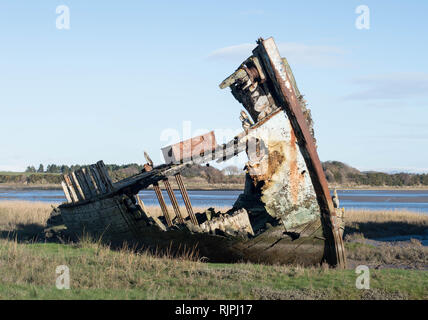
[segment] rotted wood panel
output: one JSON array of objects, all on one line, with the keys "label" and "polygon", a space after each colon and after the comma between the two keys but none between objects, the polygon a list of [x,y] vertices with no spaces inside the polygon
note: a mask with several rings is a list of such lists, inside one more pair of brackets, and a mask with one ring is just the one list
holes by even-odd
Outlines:
[{"label": "rotted wood panel", "polygon": [[330,234],[327,234],[327,241],[330,241],[330,246],[336,253],[330,253],[328,258],[330,263],[344,268],[346,265],[346,259],[344,251],[343,241],[340,236],[339,227],[336,221],[336,215],[326,179],[319,159],[314,140],[310,132],[305,119],[292,84],[291,78],[287,73],[286,67],[273,39],[273,37],[266,40],[260,41],[259,45],[253,52],[261,58],[263,64],[269,75],[276,90],[277,96],[282,102],[281,104],[286,112],[297,138],[297,141],[308,168],[317,197],[318,203],[323,217],[330,226]]}]

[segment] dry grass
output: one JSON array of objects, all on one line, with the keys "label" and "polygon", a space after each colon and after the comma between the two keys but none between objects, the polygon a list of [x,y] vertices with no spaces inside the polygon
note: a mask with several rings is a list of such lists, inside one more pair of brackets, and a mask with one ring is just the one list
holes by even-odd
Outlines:
[{"label": "dry grass", "polygon": [[[76,245],[44,244],[21,244],[15,241],[0,240],[0,299],[150,299],[325,299],[407,299],[427,299],[426,288],[428,278],[425,272],[403,272],[399,270],[371,270],[371,296],[367,297],[367,293],[355,288],[355,270],[338,270],[323,268],[304,268],[297,266],[268,266],[253,264],[237,264],[229,265],[204,263],[187,258],[173,259],[135,251],[125,247],[120,250],[113,250],[99,243],[85,239]],[[71,290],[55,290],[56,267],[60,265],[66,265],[70,271],[70,282]]]},{"label": "dry grass", "polygon": [[428,227],[428,215],[416,213],[411,211],[401,210],[378,211],[370,210],[347,210],[345,214],[345,219],[347,223],[352,223],[375,222],[379,223],[390,222],[399,222],[415,224],[420,224],[424,225]]},{"label": "dry grass", "polygon": [[345,236],[349,236],[357,234],[361,234],[362,237],[369,238],[377,238],[408,235],[420,235],[427,234],[428,228],[428,215],[424,214],[420,214],[408,211],[397,211],[399,210],[383,211],[357,210],[348,210],[345,215]]},{"label": "dry grass", "polygon": [[52,210],[51,204],[39,202],[13,201],[0,201],[0,230],[5,231],[11,231],[16,230],[23,226],[34,225],[45,226],[50,214]]},{"label": "dry grass", "polygon": [[[231,299],[322,299],[407,298],[426,299],[427,276],[425,271],[385,270],[373,270],[371,283],[376,297],[365,297],[361,291],[355,289],[355,270],[338,271],[325,268],[307,268],[287,266],[268,266],[252,264],[235,264],[231,265],[206,263],[196,260],[192,252],[177,258],[166,255],[159,255],[124,247],[119,250],[114,250],[98,241],[93,241],[87,236],[77,243],[62,244],[54,243],[20,243],[15,239],[3,236],[0,242],[0,298],[12,299],[23,298],[56,299]],[[43,227],[51,211],[50,204],[26,202],[0,202],[0,231],[17,230],[29,225]],[[382,249],[384,253],[379,256],[380,249],[357,243],[346,243],[356,247],[348,251],[355,260],[368,259],[376,263],[400,263],[404,260],[415,259],[420,264],[426,263],[427,253],[416,249],[418,245],[414,243],[413,249]],[[426,219],[410,213],[397,212],[398,216],[394,216],[390,213],[377,213],[363,212],[348,212],[347,223],[353,226],[374,223],[378,225],[394,222],[413,224],[426,227]],[[67,265],[70,269],[72,290],[59,291],[55,289],[55,270],[58,265]],[[160,209],[156,207],[148,207],[152,214],[161,214]],[[195,212],[204,212],[204,208],[195,208]]]},{"label": "dry grass", "polygon": [[[408,211],[382,211],[360,210],[347,210],[345,216],[346,229],[346,234],[351,234],[360,233],[367,238],[376,237],[415,234],[424,234],[428,229],[428,215],[420,214]],[[12,231],[17,230],[25,226],[34,226],[45,227],[50,214],[52,210],[51,204],[39,202],[11,201],[0,201],[0,231]],[[147,206],[147,209],[152,215],[159,216],[163,214],[159,206]],[[193,212],[198,213],[204,212],[207,208],[199,207],[195,207]],[[224,212],[230,209],[225,207],[216,207],[215,210]],[[180,212],[185,216],[187,216],[186,208],[182,207]],[[170,214],[174,213],[173,207],[168,208]]]},{"label": "dry grass", "polygon": [[428,215],[420,214],[408,211],[380,211],[358,210],[348,210],[345,215],[345,236],[348,260],[353,261],[357,264],[366,264],[377,268],[382,267],[392,267],[418,269],[426,269],[428,265],[428,247],[422,246],[419,240],[413,239],[409,241],[395,244],[368,240],[386,237],[422,235],[426,235],[428,231]]}]

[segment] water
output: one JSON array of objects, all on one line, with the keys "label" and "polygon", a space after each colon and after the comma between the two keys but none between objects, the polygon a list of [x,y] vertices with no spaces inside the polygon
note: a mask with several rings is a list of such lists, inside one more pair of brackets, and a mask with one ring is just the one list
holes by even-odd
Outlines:
[{"label": "water", "polygon": [[[407,191],[397,190],[391,191],[387,190],[383,191],[375,190],[346,190],[342,191],[338,191],[340,202],[340,206],[346,209],[393,210],[406,210],[424,213],[428,213],[428,190],[415,191],[405,190]],[[189,191],[189,196],[194,207],[231,207],[241,192],[242,191],[226,191],[216,190],[196,191]],[[65,201],[64,193],[60,190],[18,190],[0,189],[0,201],[5,200],[38,201],[56,203],[61,203]],[[147,206],[157,205],[157,199],[153,190],[144,190],[139,194]],[[184,205],[180,193],[175,191],[176,196],[180,205]],[[162,191],[167,204],[170,204],[166,191]]]},{"label": "water", "polygon": [[340,207],[344,207],[346,209],[358,209],[381,210],[406,210],[424,213],[428,213],[428,190],[380,190],[344,190],[338,192],[340,203]]}]

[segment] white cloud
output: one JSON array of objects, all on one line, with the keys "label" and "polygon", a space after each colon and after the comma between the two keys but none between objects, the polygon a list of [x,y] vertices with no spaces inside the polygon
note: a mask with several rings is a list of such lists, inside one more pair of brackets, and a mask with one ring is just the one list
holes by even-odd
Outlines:
[{"label": "white cloud", "polygon": [[[289,42],[280,42],[276,44],[282,56],[287,58],[291,65],[304,65],[314,67],[327,67],[344,66],[343,55],[347,52],[341,48],[336,46],[320,45],[309,45],[301,43]],[[230,60],[241,62],[251,55],[253,50],[256,46],[256,44],[245,43],[243,44],[235,45],[215,50],[208,57],[209,59]]]},{"label": "white cloud", "polygon": [[387,74],[370,75],[353,79],[351,83],[364,88],[342,98],[345,100],[380,100],[384,99],[389,100],[398,100],[406,98],[411,98],[428,97],[428,73],[418,72],[399,72]]}]

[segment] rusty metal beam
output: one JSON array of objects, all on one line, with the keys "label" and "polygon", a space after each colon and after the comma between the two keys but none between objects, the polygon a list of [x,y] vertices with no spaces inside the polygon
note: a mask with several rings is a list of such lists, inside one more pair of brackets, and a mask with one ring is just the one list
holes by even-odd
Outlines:
[{"label": "rusty metal beam", "polygon": [[176,173],[175,176],[176,180],[182,196],[184,202],[188,213],[191,220],[193,224],[198,225],[200,225],[199,224],[193,211],[193,209],[185,186],[182,180],[181,174],[180,173]]},{"label": "rusty metal beam", "polygon": [[168,210],[161,191],[159,184],[156,182],[152,184],[155,191],[157,197],[162,211],[167,223],[168,227],[171,227],[172,225],[171,217],[169,215]]},{"label": "rusty metal beam", "polygon": [[167,191],[168,195],[170,199],[176,216],[179,223],[184,223],[184,220],[181,214],[177,200],[169,182],[168,178],[167,178],[163,180],[163,182]]},{"label": "rusty metal beam", "polygon": [[346,265],[346,259],[343,248],[343,241],[340,235],[339,227],[336,221],[336,215],[326,179],[317,152],[314,140],[310,132],[308,127],[289,75],[287,73],[277,47],[274,42],[273,37],[268,39],[259,41],[259,46],[254,50],[254,54],[258,55],[264,63],[264,65],[270,76],[280,99],[294,131],[296,135],[299,146],[308,168],[323,218],[326,220],[331,227],[331,234],[327,234],[327,238],[329,242],[330,251],[328,255],[329,263],[344,268]]}]

